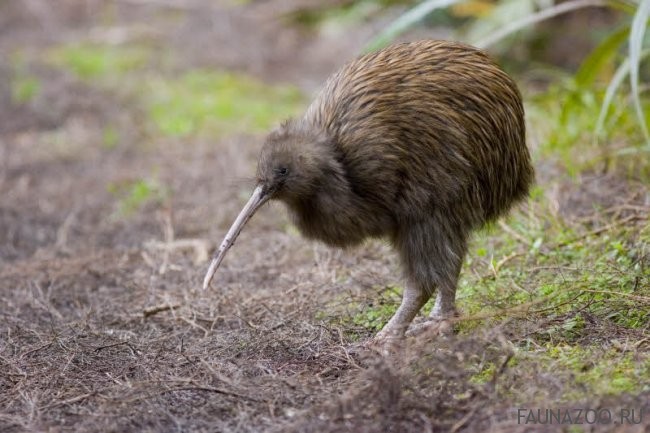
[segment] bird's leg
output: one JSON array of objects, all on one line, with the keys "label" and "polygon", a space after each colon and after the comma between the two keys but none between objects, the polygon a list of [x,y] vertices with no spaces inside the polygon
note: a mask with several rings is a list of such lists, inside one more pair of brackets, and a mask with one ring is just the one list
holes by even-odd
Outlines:
[{"label": "bird's leg", "polygon": [[429,315],[428,320],[412,327],[407,335],[411,336],[420,334],[425,331],[434,330],[438,334],[446,334],[452,331],[452,323],[448,320],[454,317],[457,313],[455,306],[455,299],[456,289],[462,261],[463,254],[452,255],[451,259],[446,262],[448,267],[448,272],[442,274],[447,278],[441,278],[437,284],[437,293],[435,303],[433,308]]},{"label": "bird's leg", "polygon": [[430,294],[422,298],[426,301],[433,292],[437,290],[436,302],[430,318],[435,319],[413,327],[407,335],[415,335],[427,329],[435,327],[441,330],[450,324],[446,320],[455,314],[455,293],[459,275],[466,249],[466,229],[461,225],[452,225],[446,216],[433,213],[430,219],[408,225],[404,231],[398,235],[396,244],[400,250],[404,269],[413,287],[418,287],[422,293]]},{"label": "bird's leg", "polygon": [[380,332],[376,335],[375,340],[383,340],[393,338],[399,338],[403,337],[409,325],[430,297],[430,294],[409,283],[404,291],[401,305],[393,316]]},{"label": "bird's leg", "polygon": [[456,314],[455,302],[456,284],[452,286],[442,286],[438,288],[434,306],[429,315],[429,319],[442,320],[452,317]]},{"label": "bird's leg", "polygon": [[453,318],[457,313],[455,306],[455,302],[456,282],[438,286],[436,298],[434,306],[429,315],[427,321],[414,325],[409,329],[408,336],[415,336],[427,331],[442,335],[450,333],[453,329],[451,323],[448,319]]}]

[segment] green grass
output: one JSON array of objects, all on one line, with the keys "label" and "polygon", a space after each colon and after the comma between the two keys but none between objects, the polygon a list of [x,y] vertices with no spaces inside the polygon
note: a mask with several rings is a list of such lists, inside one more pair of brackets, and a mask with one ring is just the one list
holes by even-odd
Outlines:
[{"label": "green grass", "polygon": [[385,287],[378,295],[375,302],[359,305],[352,305],[353,311],[351,318],[351,323],[356,326],[360,327],[372,332],[377,332],[385,325],[395,312],[400,302],[403,289],[396,287]]},{"label": "green grass", "polygon": [[646,325],[650,319],[650,305],[637,302],[636,296],[649,297],[650,271],[638,261],[648,244],[626,241],[631,235],[624,224],[607,232],[589,236],[588,231],[581,227],[570,228],[558,223],[537,228],[523,213],[519,213],[506,222],[512,233],[504,232],[481,233],[475,239],[459,284],[458,297],[460,309],[468,316],[498,315],[500,311],[530,305],[530,311],[552,309],[554,315],[567,314],[579,307],[585,312],[619,326],[637,328]]},{"label": "green grass", "polygon": [[[639,128],[635,110],[624,95],[615,95],[613,102],[608,111],[603,128],[599,128],[598,123],[605,90],[601,87],[595,86],[587,88],[578,86],[573,79],[568,78],[554,84],[545,92],[528,96],[526,110],[533,134],[541,130],[544,139],[541,143],[540,155],[549,158],[558,158],[563,161],[566,169],[572,174],[594,167],[615,155],[632,151],[642,152],[638,145],[644,141],[642,132]],[[643,101],[645,107],[648,101]]]},{"label": "green grass", "polygon": [[571,377],[574,387],[567,387],[564,396],[564,401],[579,400],[586,395],[593,396],[617,395],[623,393],[638,393],[650,390],[650,356],[646,353],[622,352],[617,348],[585,347],[570,345],[555,345],[549,344],[542,349],[530,352],[520,352],[521,358],[515,368],[525,369],[534,363],[542,372],[551,376],[558,373]]},{"label": "green grass", "polygon": [[[554,388],[552,400],[554,404],[559,404],[584,401],[586,397],[590,401],[597,397],[614,396],[626,393],[633,394],[650,391],[650,355],[646,352],[635,352],[631,346],[626,351],[623,345],[609,348],[596,345],[586,346],[548,343],[542,346],[516,348],[498,380],[499,385],[498,392],[505,398],[512,401],[529,402],[538,399],[544,401],[543,393],[548,385]],[[477,385],[484,385],[494,380],[498,367],[493,361],[475,363],[468,367],[471,372],[470,381]]]},{"label": "green grass", "polygon": [[[511,337],[511,342],[518,346],[508,372],[510,376],[533,377],[546,376],[567,384],[562,394],[564,402],[575,401],[590,397],[647,391],[650,380],[650,352],[636,349],[644,342],[633,336],[642,335],[650,322],[650,270],[647,265],[649,224],[615,223],[603,214],[601,223],[608,229],[589,235],[594,229],[567,219],[538,218],[550,214],[546,195],[535,194],[527,212],[517,212],[506,221],[508,230],[498,227],[479,233],[474,240],[463,271],[458,292],[458,306],[464,319],[457,326],[458,333],[469,337],[480,328],[505,327]],[[475,383],[485,383],[491,379],[495,367],[487,365],[473,375]],[[523,395],[519,385],[514,385],[506,391]]]},{"label": "green grass", "polygon": [[106,149],[110,150],[115,148],[118,144],[120,140],[120,135],[118,130],[115,126],[109,125],[104,128],[102,134],[102,146]]},{"label": "green grass", "polygon": [[16,103],[22,104],[31,101],[37,96],[41,89],[41,82],[37,77],[29,75],[18,75],[12,80],[11,85],[12,100]]},{"label": "green grass", "polygon": [[[237,133],[257,133],[265,131],[286,118],[296,115],[305,107],[305,99],[297,88],[287,85],[269,85],[243,73],[200,69],[190,70],[179,75],[170,68],[160,67],[161,59],[154,57],[150,48],[136,45],[120,46],[81,43],[72,45],[64,45],[51,50],[48,57],[51,64],[68,71],[87,83],[125,98],[132,104],[139,105],[153,127],[154,136],[186,137],[196,135],[216,137]],[[109,148],[115,145],[119,137],[109,128],[104,133],[104,145]],[[28,98],[30,89],[24,83],[17,93],[23,99]]]},{"label": "green grass", "polygon": [[108,185],[107,189],[116,199],[115,211],[113,215],[116,218],[122,218],[131,216],[148,203],[162,204],[169,195],[169,191],[157,181],[153,179],[140,179],[137,180],[119,183],[115,183]]},{"label": "green grass", "polygon": [[[315,315],[315,319],[324,321],[341,326],[350,330],[348,333],[351,338],[356,341],[364,335],[374,333],[381,329],[388,321],[396,311],[401,299],[402,288],[389,286],[378,288],[373,292],[372,301],[364,302],[351,301],[345,296],[339,297],[326,306],[326,308]],[[333,313],[337,311],[339,314]]]},{"label": "green grass", "polygon": [[78,44],[64,45],[51,50],[49,56],[50,62],[71,72],[85,81],[118,79],[125,74],[146,67],[152,56],[151,49],[138,45],[120,46],[101,44],[80,43]]},{"label": "green grass", "polygon": [[26,54],[20,50],[15,50],[9,57],[9,63],[13,71],[13,75],[10,84],[12,102],[19,104],[23,104],[28,103],[34,99],[40,93],[42,86],[41,79],[29,71],[29,63]]},{"label": "green grass", "polygon": [[159,77],[148,82],[142,94],[149,116],[162,134],[177,137],[198,134],[207,134],[211,136],[222,136],[230,133],[243,132],[263,132],[282,120],[298,113],[304,106],[304,98],[299,90],[290,86],[270,86],[243,74],[217,71],[196,70],[185,74],[177,79],[171,79]]}]

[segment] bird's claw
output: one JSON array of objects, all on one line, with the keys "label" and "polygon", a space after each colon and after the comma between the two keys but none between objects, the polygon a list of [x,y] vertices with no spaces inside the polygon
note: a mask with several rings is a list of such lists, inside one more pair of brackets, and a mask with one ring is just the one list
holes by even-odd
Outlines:
[{"label": "bird's claw", "polygon": [[406,337],[416,337],[425,333],[432,336],[447,336],[453,334],[454,331],[453,324],[448,318],[429,318],[423,322],[412,325],[406,333]]}]

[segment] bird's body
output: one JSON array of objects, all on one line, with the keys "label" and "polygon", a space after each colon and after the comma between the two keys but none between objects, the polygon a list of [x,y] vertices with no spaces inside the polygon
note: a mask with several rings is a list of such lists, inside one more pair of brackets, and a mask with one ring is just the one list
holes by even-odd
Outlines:
[{"label": "bird's body", "polygon": [[420,41],[396,45],[361,57],[345,66],[331,77],[302,117],[287,122],[269,135],[260,155],[257,173],[260,197],[279,199],[287,204],[295,224],[305,236],[343,247],[357,244],[369,237],[386,237],[399,252],[408,283],[401,307],[381,335],[402,334],[417,312],[437,288],[438,296],[434,313],[445,317],[453,312],[456,285],[468,238],[472,230],[502,215],[517,201],[525,197],[533,180],[533,170],[525,140],[524,114],[520,95],[513,80],[482,52],[466,45],[443,41]]},{"label": "bird's body", "polygon": [[[365,56],[343,68],[329,79],[301,120],[286,125],[285,133],[298,135],[300,130],[317,131],[330,139],[326,145],[342,169],[342,178],[335,182],[330,175],[322,183],[337,183],[336,202],[317,204],[320,198],[317,193],[300,203],[289,203],[299,227],[307,234],[334,245],[352,245],[368,236],[385,235],[395,239],[403,222],[426,219],[440,211],[471,229],[500,215],[512,202],[525,196],[532,177],[525,137],[521,100],[514,82],[481,52],[460,44],[441,41],[423,41],[416,43],[402,44]],[[332,234],[325,228],[334,224],[337,228]],[[314,216],[314,206],[320,209]]]}]

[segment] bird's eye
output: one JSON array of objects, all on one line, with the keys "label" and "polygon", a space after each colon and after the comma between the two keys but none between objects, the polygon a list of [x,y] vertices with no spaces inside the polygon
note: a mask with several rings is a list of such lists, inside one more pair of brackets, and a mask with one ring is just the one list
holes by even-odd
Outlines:
[{"label": "bird's eye", "polygon": [[276,174],[283,175],[281,176],[287,175],[289,170],[285,167],[281,167],[274,170]]}]

